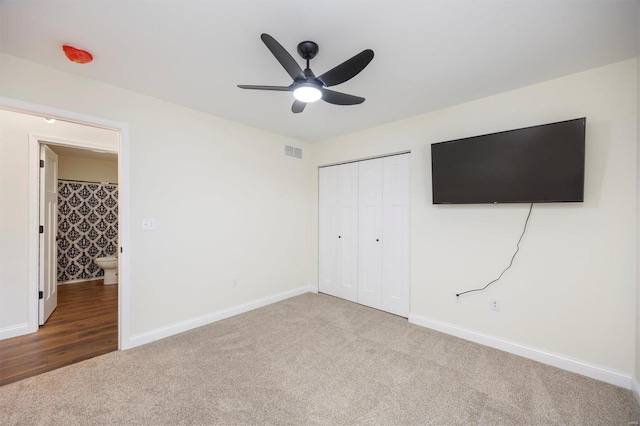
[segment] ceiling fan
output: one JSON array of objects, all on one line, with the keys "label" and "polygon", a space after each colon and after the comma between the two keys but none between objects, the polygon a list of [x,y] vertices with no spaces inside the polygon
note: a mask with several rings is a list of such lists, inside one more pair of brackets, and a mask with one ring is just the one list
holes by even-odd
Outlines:
[{"label": "ceiling fan", "polygon": [[293,80],[292,84],[288,86],[238,85],[241,89],[250,89],[293,92],[295,99],[291,109],[293,113],[301,113],[307,104],[321,99],[329,103],[337,105],[354,105],[364,102],[364,98],[327,89],[329,87],[340,84],[352,78],[362,71],[369,63],[373,59],[374,53],[371,49],[367,49],[321,75],[316,77],[309,67],[309,61],[315,57],[319,50],[318,45],[311,41],[302,41],[297,48],[298,53],[306,60],[306,68],[303,70],[289,53],[271,36],[265,33],[260,36],[262,40]]}]

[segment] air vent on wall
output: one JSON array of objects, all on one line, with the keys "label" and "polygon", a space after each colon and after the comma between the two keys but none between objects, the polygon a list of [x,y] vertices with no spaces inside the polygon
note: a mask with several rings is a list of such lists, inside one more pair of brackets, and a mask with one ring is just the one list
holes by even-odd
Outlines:
[{"label": "air vent on wall", "polygon": [[285,145],[285,155],[288,156],[301,159],[302,157],[302,152],[301,148],[293,147],[294,146]]}]

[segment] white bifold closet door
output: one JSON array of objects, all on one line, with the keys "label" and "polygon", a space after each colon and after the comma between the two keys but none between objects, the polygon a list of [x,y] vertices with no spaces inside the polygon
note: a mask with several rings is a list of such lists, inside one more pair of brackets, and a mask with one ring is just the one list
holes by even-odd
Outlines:
[{"label": "white bifold closet door", "polygon": [[382,279],[383,285],[382,310],[396,314],[407,318],[410,310],[409,249],[410,245],[409,218],[409,188],[410,184],[409,171],[409,154],[386,157],[383,160],[384,177],[383,182],[383,220],[382,227],[383,255]]},{"label": "white bifold closet door", "polygon": [[358,303],[382,310],[383,289],[382,285],[383,271],[383,222],[383,158],[359,162],[359,219],[358,223],[359,231],[358,260]]},{"label": "white bifold closet door", "polygon": [[404,154],[342,165],[320,168],[319,266],[320,270],[319,291],[406,317],[409,311],[409,154]]},{"label": "white bifold closet door", "polygon": [[358,244],[358,164],[352,163],[339,166],[320,168],[319,176],[319,291],[356,302],[358,290],[357,286],[358,274],[357,262]]}]

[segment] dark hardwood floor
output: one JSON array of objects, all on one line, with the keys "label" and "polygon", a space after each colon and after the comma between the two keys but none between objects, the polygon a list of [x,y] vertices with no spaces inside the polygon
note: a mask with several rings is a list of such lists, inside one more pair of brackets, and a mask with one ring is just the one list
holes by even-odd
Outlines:
[{"label": "dark hardwood floor", "polygon": [[58,285],[58,306],[49,319],[36,333],[3,340],[0,340],[0,386],[116,350],[118,346],[118,285],[103,285],[101,279],[82,283]]}]

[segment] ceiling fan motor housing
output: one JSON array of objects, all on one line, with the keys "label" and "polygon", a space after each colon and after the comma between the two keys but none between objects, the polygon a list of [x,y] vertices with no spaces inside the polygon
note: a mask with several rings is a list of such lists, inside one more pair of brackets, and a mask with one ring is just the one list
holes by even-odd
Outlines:
[{"label": "ceiling fan motor housing", "polygon": [[303,59],[308,60],[313,59],[317,54],[319,50],[318,44],[312,41],[303,41],[297,45],[297,50]]}]

